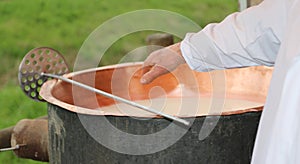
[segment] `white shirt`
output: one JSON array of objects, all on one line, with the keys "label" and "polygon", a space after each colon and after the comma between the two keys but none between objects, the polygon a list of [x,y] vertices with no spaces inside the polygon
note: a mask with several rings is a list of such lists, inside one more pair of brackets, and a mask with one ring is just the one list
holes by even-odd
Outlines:
[{"label": "white shirt", "polygon": [[287,164],[300,163],[300,0],[265,0],[259,5],[248,9],[239,13],[233,13],[220,23],[207,25],[204,29],[197,33],[191,33],[187,34],[181,45],[181,50],[186,61],[191,68],[198,71],[207,71],[219,69],[233,68],[259,65],[274,66],[274,70],[267,99],[261,119],[257,135],[252,159],[252,163],[257,164]]}]

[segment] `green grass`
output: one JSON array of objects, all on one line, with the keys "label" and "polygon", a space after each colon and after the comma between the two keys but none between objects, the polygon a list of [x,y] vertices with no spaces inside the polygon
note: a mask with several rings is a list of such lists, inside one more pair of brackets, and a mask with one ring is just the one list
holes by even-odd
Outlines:
[{"label": "green grass", "polygon": [[[0,103],[1,107],[0,112],[0,128],[4,128],[16,124],[21,118],[33,118],[47,114],[46,104],[35,102],[26,97],[18,86],[17,78],[18,66],[24,55],[33,48],[43,46],[51,47],[60,51],[65,57],[70,65],[72,65],[79,49],[84,41],[93,30],[107,20],[115,16],[131,11],[142,9],[163,9],[179,13],[191,19],[203,27],[205,25],[211,22],[217,22],[221,20],[230,13],[236,11],[238,7],[237,0],[167,0],[163,1],[159,0],[129,0],[125,1],[115,0],[92,0],[88,1],[72,0],[0,0],[0,78],[1,82],[0,87]],[[120,39],[106,52],[100,65],[106,65],[118,63],[123,56],[128,52],[145,44],[144,38],[152,31],[144,31],[131,34]],[[0,163],[40,163],[29,160],[20,159],[15,157],[12,152],[0,153]]]},{"label": "green grass", "polygon": [[[44,103],[40,103],[34,102],[30,100],[21,92],[20,93],[20,88],[12,85],[8,85],[10,86],[3,87],[0,91],[0,100],[1,108],[0,112],[1,116],[0,125],[0,129],[5,128],[11,126],[15,124],[20,120],[24,118],[35,118],[46,114],[46,104]],[[38,162],[34,162],[30,160],[27,160],[16,158],[13,152],[0,152],[0,163],[6,162],[11,163],[23,163],[27,162],[32,164]]]}]

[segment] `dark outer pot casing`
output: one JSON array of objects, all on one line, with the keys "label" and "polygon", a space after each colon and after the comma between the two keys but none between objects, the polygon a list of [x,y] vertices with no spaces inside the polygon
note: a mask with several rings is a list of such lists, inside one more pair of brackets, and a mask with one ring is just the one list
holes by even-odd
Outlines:
[{"label": "dark outer pot casing", "polygon": [[[191,127],[183,137],[173,145],[164,150],[152,154],[144,155],[131,155],[118,153],[105,147],[99,143],[86,131],[76,113],[63,109],[55,105],[48,104],[49,117],[50,145],[49,149],[50,157],[50,163],[54,164],[77,163],[131,163],[176,163],[219,164],[245,164],[250,163],[254,142],[259,121],[261,115],[261,111],[255,112],[250,112],[234,115],[221,116],[216,126],[210,135],[203,140],[199,140],[199,133],[205,118],[209,121],[213,122],[217,116],[197,117]],[[169,125],[170,121],[160,118],[156,118],[148,120],[137,120],[130,117],[101,116],[85,115],[80,114],[80,117],[85,117],[93,123],[90,128],[95,129],[94,134],[106,133],[109,137],[109,131],[101,131],[99,123],[99,119],[107,119],[118,128],[128,133],[137,134],[145,134],[158,131]],[[123,136],[113,136],[121,141]],[[164,136],[168,139],[173,136]]]}]

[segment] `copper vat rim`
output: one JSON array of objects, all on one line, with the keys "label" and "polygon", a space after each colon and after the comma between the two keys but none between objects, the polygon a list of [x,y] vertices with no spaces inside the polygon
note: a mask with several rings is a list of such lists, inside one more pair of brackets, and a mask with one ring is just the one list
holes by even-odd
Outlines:
[{"label": "copper vat rim", "polygon": [[[62,82],[62,81],[54,79],[53,79],[44,83],[42,87],[41,86],[40,94],[42,97],[44,99],[49,103],[60,107],[71,112],[73,112],[79,114],[91,115],[100,116],[109,116],[130,117],[142,117],[140,116],[136,116],[132,115],[128,116],[124,115],[107,115],[100,111],[74,105],[61,101],[55,97],[52,93],[52,91],[56,85]],[[138,66],[143,64],[143,62],[133,62],[131,63],[127,63],[117,64],[88,69],[80,71],[73,72],[63,75],[64,77],[69,78],[78,75],[86,73],[95,72],[103,70],[120,68],[124,68],[134,66]],[[235,111],[227,112],[222,112],[221,115],[208,114],[197,116],[192,117],[190,116],[184,117],[180,116],[180,117],[185,118],[206,117],[204,116],[224,116],[235,115],[252,112],[261,112],[265,106],[261,105],[253,108],[241,109]],[[156,116],[152,118],[163,118],[160,116]]]}]

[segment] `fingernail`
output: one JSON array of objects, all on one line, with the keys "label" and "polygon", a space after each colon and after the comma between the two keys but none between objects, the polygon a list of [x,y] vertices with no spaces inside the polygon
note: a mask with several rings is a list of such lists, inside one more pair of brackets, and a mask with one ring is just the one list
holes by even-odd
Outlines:
[{"label": "fingernail", "polygon": [[147,82],[146,79],[142,78],[140,79],[140,83],[145,84]]}]

